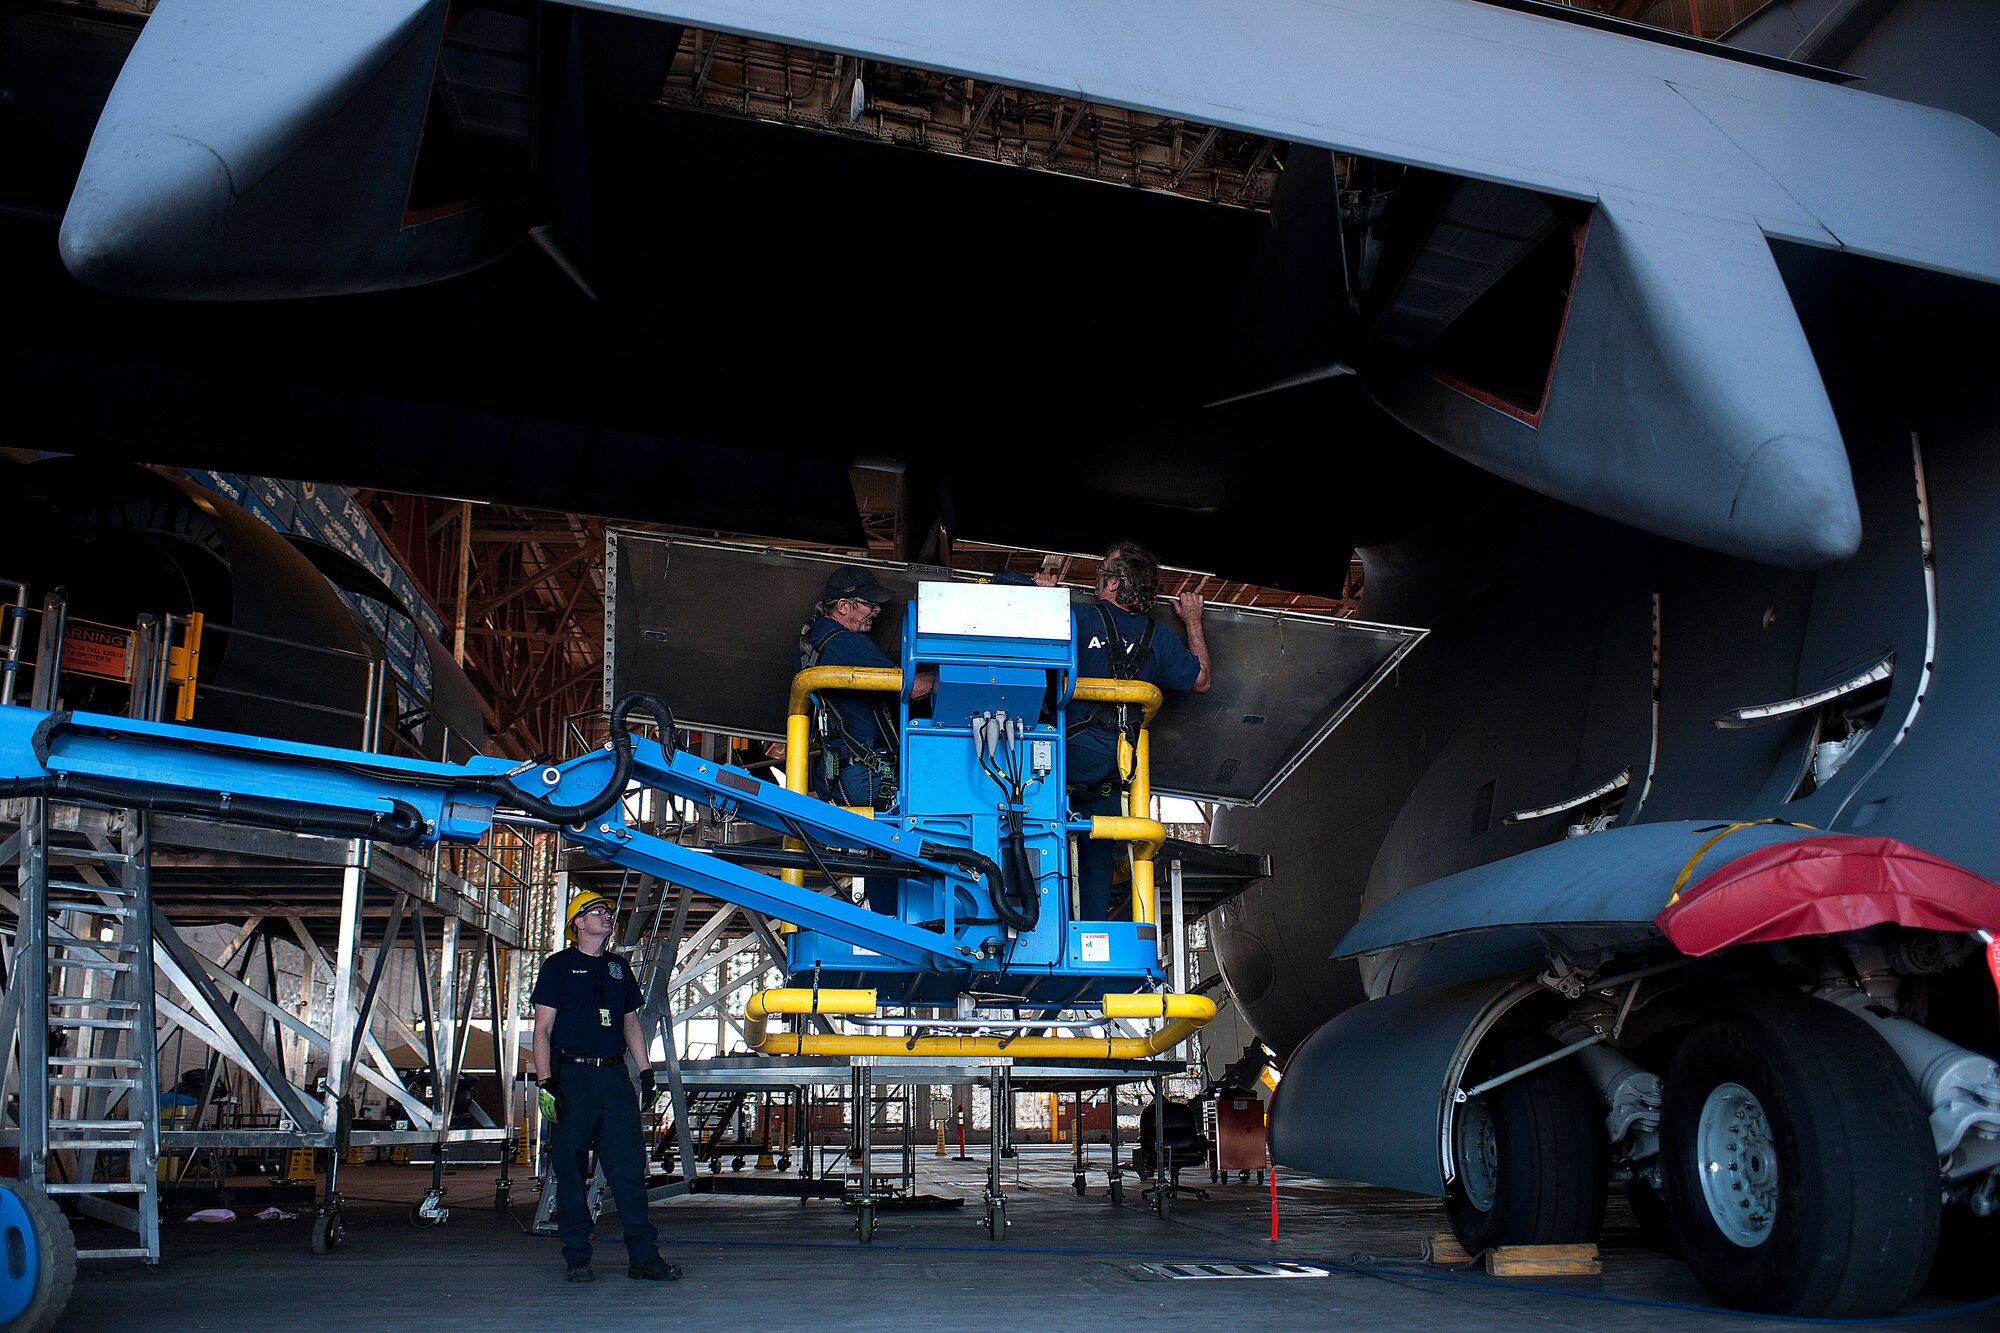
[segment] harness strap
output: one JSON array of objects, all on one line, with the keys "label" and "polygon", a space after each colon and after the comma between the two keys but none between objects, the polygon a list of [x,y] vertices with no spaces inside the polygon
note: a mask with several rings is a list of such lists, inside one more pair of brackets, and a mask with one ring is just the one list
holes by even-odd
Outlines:
[{"label": "harness strap", "polygon": [[[866,767],[879,779],[887,779],[887,785],[893,787],[897,768],[894,756],[862,744],[850,733],[840,711],[815,693],[812,697],[822,717],[827,719],[844,761],[828,746],[822,751],[826,782],[830,786],[845,763],[859,763]],[[837,624],[814,640],[809,629],[801,637],[798,650],[802,669],[809,669],[818,665],[828,643],[840,634],[853,632]],[[894,723],[880,704],[870,704],[884,738],[894,738],[896,730]]]},{"label": "harness strap", "polygon": [[[1119,680],[1143,679],[1143,671],[1150,660],[1157,623],[1149,618],[1137,643],[1128,643],[1118,631],[1109,608],[1100,601],[1095,607],[1102,621],[1106,638],[1106,651],[1112,678]],[[1138,727],[1129,721],[1129,704],[1091,704],[1084,718],[1070,730],[1101,729],[1123,734],[1129,742],[1135,740]]]}]

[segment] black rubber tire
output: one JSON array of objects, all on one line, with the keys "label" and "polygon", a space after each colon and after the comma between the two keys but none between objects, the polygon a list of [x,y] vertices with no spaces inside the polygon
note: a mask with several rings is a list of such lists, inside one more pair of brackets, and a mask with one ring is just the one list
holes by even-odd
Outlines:
[{"label": "black rubber tire", "polygon": [[863,1243],[872,1243],[875,1226],[874,1208],[864,1203],[858,1207],[856,1223],[859,1240]]},{"label": "black rubber tire", "polygon": [[344,1228],[337,1214],[326,1213],[316,1217],[311,1227],[310,1244],[313,1253],[319,1255],[330,1254],[339,1244],[344,1237]]},{"label": "black rubber tire", "polygon": [[7,1327],[7,1333],[45,1333],[58,1325],[71,1296],[76,1277],[77,1263],[73,1232],[68,1219],[49,1197],[25,1182],[7,1181],[4,1187],[21,1200],[40,1259],[34,1294],[24,1310]]},{"label": "black rubber tire", "polygon": [[[1445,1208],[1453,1233],[1467,1252],[1475,1255],[1500,1245],[1580,1244],[1598,1241],[1605,1212],[1608,1172],[1601,1103],[1576,1061],[1566,1059],[1518,1078],[1481,1097],[1494,1127],[1495,1169],[1491,1204],[1483,1209],[1468,1193],[1463,1169],[1447,1189]],[[1472,1086],[1552,1052],[1557,1044],[1545,1035],[1524,1029],[1499,1028],[1488,1036],[1470,1062],[1463,1082]],[[1469,1104],[1456,1109],[1460,1116],[1467,1114]]]},{"label": "black rubber tire", "polygon": [[421,1200],[410,1208],[408,1219],[411,1226],[420,1230],[425,1230],[433,1228],[441,1224],[445,1219],[441,1217],[426,1215],[423,1211],[423,1204]]},{"label": "black rubber tire", "polygon": [[[1704,1022],[1681,1043],[1664,1084],[1661,1158],[1667,1209],[1682,1255],[1710,1297],[1729,1307],[1795,1317],[1870,1318],[1887,1315],[1916,1292],[1931,1267],[1939,1230],[1939,1177],[1929,1126],[1910,1078],[1887,1044],[1859,1017],[1835,1005],[1800,995],[1748,996],[1732,1011]],[[1715,1223],[1701,1187],[1699,1120],[1713,1090],[1727,1082],[1754,1094],[1764,1113],[1776,1175],[1774,1211],[1768,1232],[1754,1245],[1737,1244]]]},{"label": "black rubber tire", "polygon": [[1122,1206],[1123,1192],[1122,1181],[1112,1180],[1108,1187],[1108,1197],[1113,1206]]}]

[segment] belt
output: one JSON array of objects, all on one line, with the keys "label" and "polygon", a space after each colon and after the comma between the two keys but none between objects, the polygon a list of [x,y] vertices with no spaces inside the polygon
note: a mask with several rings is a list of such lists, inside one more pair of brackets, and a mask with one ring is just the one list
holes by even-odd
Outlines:
[{"label": "belt", "polygon": [[580,1057],[565,1054],[559,1057],[559,1063],[595,1066],[608,1066],[619,1065],[624,1062],[624,1056],[602,1058],[592,1057]]}]

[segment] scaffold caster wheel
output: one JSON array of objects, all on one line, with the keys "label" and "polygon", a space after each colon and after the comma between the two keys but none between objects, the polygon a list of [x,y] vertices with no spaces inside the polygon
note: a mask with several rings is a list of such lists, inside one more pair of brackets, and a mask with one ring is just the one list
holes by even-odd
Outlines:
[{"label": "scaffold caster wheel", "polygon": [[1003,1239],[1006,1233],[1007,1225],[1005,1213],[1004,1201],[996,1199],[988,1203],[986,1225],[991,1239],[997,1241]]},{"label": "scaffold caster wheel", "polygon": [[1114,1206],[1122,1206],[1123,1192],[1122,1180],[1114,1178],[1110,1181],[1108,1189],[1109,1199]]},{"label": "scaffold caster wheel", "polygon": [[720,1175],[722,1168],[720,1157],[709,1159],[708,1166],[711,1174]]},{"label": "scaffold caster wheel", "polygon": [[50,1199],[29,1184],[0,1183],[0,1255],[0,1326],[23,1333],[46,1333],[59,1322],[73,1290],[76,1268],[74,1240],[68,1219]]},{"label": "scaffold caster wheel", "polygon": [[1077,1196],[1082,1197],[1086,1192],[1086,1180],[1083,1175],[1079,1174],[1073,1177],[1073,1191]]},{"label": "scaffold caster wheel", "polygon": [[777,1160],[777,1169],[781,1172],[789,1172],[791,1164],[791,1159],[789,1155],[781,1155]]},{"label": "scaffold caster wheel", "polygon": [[1256,1172],[1256,1183],[1261,1186],[1265,1185],[1265,1171],[1261,1169]]},{"label": "scaffold caster wheel", "polygon": [[874,1210],[872,1204],[864,1203],[857,1207],[856,1226],[859,1239],[862,1243],[868,1243],[872,1241],[875,1225]]},{"label": "scaffold caster wheel", "polygon": [[431,1191],[421,1200],[412,1206],[409,1213],[409,1224],[419,1229],[429,1229],[449,1221],[450,1209],[444,1205],[442,1191]]},{"label": "scaffold caster wheel", "polygon": [[314,1254],[323,1255],[331,1253],[344,1238],[344,1227],[338,1213],[327,1212],[319,1215],[313,1222],[310,1239],[311,1249]]},{"label": "scaffold caster wheel", "polygon": [[511,1204],[511,1182],[496,1181],[495,1190],[494,1212],[499,1213],[505,1213],[509,1211]]},{"label": "scaffold caster wheel", "polygon": [[740,1155],[732,1159],[731,1168],[732,1172],[740,1172],[745,1168],[746,1159]]}]

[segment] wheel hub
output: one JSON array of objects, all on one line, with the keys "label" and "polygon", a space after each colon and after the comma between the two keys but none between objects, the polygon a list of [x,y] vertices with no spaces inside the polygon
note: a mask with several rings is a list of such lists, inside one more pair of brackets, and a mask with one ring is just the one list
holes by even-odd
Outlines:
[{"label": "wheel hub", "polygon": [[1498,1174],[1497,1143],[1492,1116],[1484,1098],[1475,1098],[1458,1107],[1455,1135],[1456,1165],[1460,1186],[1468,1203],[1481,1212],[1490,1211],[1495,1203]]},{"label": "wheel hub", "polygon": [[1701,1111],[1696,1138],[1697,1167],[1704,1199],[1712,1220],[1731,1242],[1745,1248],[1755,1248],[1768,1238],[1776,1218],[1780,1183],[1775,1144],[1766,1112],[1755,1094],[1740,1084],[1724,1082],[1710,1091]]}]

